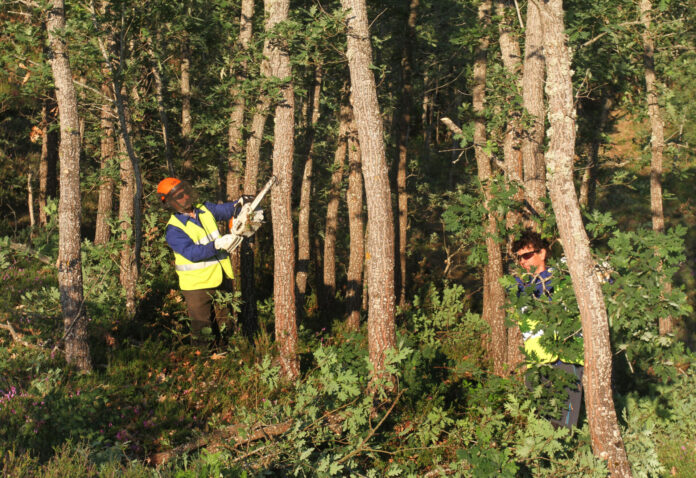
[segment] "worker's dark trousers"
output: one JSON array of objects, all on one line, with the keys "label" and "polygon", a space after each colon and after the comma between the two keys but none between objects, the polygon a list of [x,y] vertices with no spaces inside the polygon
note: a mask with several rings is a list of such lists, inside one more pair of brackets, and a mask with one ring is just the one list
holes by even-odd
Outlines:
[{"label": "worker's dark trousers", "polygon": [[[562,370],[576,377],[574,386],[564,389],[568,394],[568,398],[564,404],[560,414],[560,418],[550,418],[549,421],[556,427],[565,427],[569,429],[578,424],[583,395],[582,380],[584,370],[583,366],[563,362],[559,360],[550,364],[553,368]],[[525,377],[525,385],[530,389],[533,387]],[[545,386],[551,386],[548,381],[544,379]]]},{"label": "worker's dark trousers", "polygon": [[213,336],[216,340],[220,340],[221,336],[221,326],[228,323],[229,317],[229,313],[227,308],[214,309],[212,305],[212,298],[216,290],[228,291],[231,290],[231,281],[226,278],[219,287],[215,288],[185,291],[181,291],[187,305],[188,312],[191,322],[191,330],[194,341],[202,339],[202,330],[207,327],[211,328]]},{"label": "worker's dark trousers", "polygon": [[568,395],[568,399],[565,403],[563,412],[560,419],[557,420],[553,419],[549,421],[554,425],[569,428],[573,426],[577,426],[579,417],[583,394],[582,381],[584,366],[566,363],[559,360],[551,365],[555,368],[562,370],[576,377],[575,387],[565,388]]}]

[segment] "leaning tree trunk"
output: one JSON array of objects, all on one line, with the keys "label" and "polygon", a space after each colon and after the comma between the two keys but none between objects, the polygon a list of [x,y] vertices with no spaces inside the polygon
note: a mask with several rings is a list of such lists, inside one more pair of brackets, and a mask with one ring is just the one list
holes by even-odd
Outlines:
[{"label": "leaning tree trunk", "polygon": [[87,319],[84,303],[81,257],[81,239],[80,232],[81,218],[80,181],[80,168],[79,161],[81,153],[77,102],[67,50],[63,37],[66,22],[64,4],[64,0],[53,0],[47,19],[47,29],[51,53],[50,63],[53,75],[60,120],[60,146],[59,150],[60,166],[59,235],[58,278],[64,327],[65,353],[67,362],[76,366],[82,371],[89,371],[92,367],[87,340]]},{"label": "leaning tree trunk", "polygon": [[[294,91],[292,83],[288,81],[281,86],[281,99],[275,110],[274,143],[272,159],[273,163],[273,171],[278,181],[272,192],[271,201],[274,253],[274,290],[275,336],[278,344],[281,374],[286,380],[295,380],[299,375],[299,363],[297,355],[297,329],[294,279],[295,251],[293,234],[291,201],[292,183],[292,168],[294,148]],[[277,39],[270,44],[268,53],[271,75],[275,80],[291,78],[292,73],[286,39]],[[277,24],[287,19],[290,0],[265,0],[264,4],[267,15],[266,31],[271,32]]]},{"label": "leaning tree trunk", "polygon": [[110,223],[113,207],[113,197],[115,185],[113,179],[108,173],[108,168],[115,155],[114,119],[114,112],[112,104],[112,95],[111,90],[108,84],[104,83],[102,86],[103,103],[101,107],[100,118],[101,123],[100,166],[100,178],[98,202],[94,244],[105,244],[109,241],[111,233],[111,227]]},{"label": "leaning tree trunk", "polygon": [[338,142],[335,153],[327,207],[324,239],[323,270],[323,289],[322,293],[324,297],[322,304],[328,311],[332,311],[336,290],[336,241],[338,225],[338,213],[344,166],[347,150],[350,115],[350,106],[343,102],[340,107],[339,116]]},{"label": "leaning tree trunk", "polygon": [[[640,7],[641,19],[644,28],[642,36],[644,51],[645,78],[649,118],[651,127],[651,159],[650,188],[652,223],[653,230],[659,233],[664,233],[665,227],[662,186],[664,138],[664,124],[660,110],[654,65],[654,51],[655,47],[651,27],[651,14],[652,6],[650,0],[640,0]],[[673,329],[673,319],[669,317],[659,318],[659,335],[665,335],[671,333]],[[662,278],[664,294],[669,294],[671,290],[670,278]]]},{"label": "leaning tree trunk", "polygon": [[612,475],[619,478],[632,476],[617,420],[612,393],[612,358],[610,345],[608,319],[601,287],[594,270],[588,237],[583,224],[573,180],[573,164],[575,140],[576,116],[572,86],[571,59],[564,32],[563,7],[561,0],[549,0],[541,12],[544,31],[544,48],[547,66],[546,89],[549,105],[548,119],[550,124],[549,146],[545,156],[548,167],[548,186],[551,200],[580,312],[584,339],[585,381],[585,400],[590,429],[592,446],[595,455],[607,461]]},{"label": "leaning tree trunk", "polygon": [[383,136],[383,126],[380,114],[374,75],[371,69],[372,57],[365,0],[341,0],[342,7],[347,14],[347,54],[350,73],[353,105],[362,155],[367,204],[369,234],[367,242],[368,279],[369,283],[368,342],[369,356],[376,375],[381,375],[385,366],[386,352],[396,346],[395,327],[394,264],[394,235],[391,197]]},{"label": "leaning tree trunk", "polygon": [[417,10],[419,6],[419,0],[410,0],[408,20],[402,41],[401,62],[401,87],[400,112],[396,120],[398,161],[396,178],[397,198],[398,222],[397,233],[399,266],[397,270],[398,280],[395,284],[398,288],[398,302],[400,307],[405,307],[406,303],[407,273],[407,237],[408,221],[407,164],[409,142],[413,91],[412,78],[412,54],[416,32]]},{"label": "leaning tree trunk", "polygon": [[45,226],[48,222],[48,216],[46,211],[47,199],[55,197],[56,193],[58,155],[58,131],[52,130],[51,126],[55,119],[52,100],[46,100],[42,108],[42,121],[43,137],[39,171],[39,196],[38,200],[39,208],[39,224]]},{"label": "leaning tree trunk", "polygon": [[[496,239],[498,218],[494,212],[489,210],[486,217],[486,246],[488,259],[485,266],[483,300],[483,317],[490,326],[490,338],[489,351],[493,361],[494,373],[502,376],[505,372],[505,365],[507,358],[507,338],[504,309],[505,292],[499,280],[503,276],[501,247]],[[488,35],[484,34],[476,49],[473,75],[472,104],[475,115],[474,137],[475,153],[479,180],[483,190],[484,206],[487,210],[492,197],[490,183],[493,178],[490,155],[486,152],[486,124],[484,116],[485,102],[485,89],[487,69],[487,52],[489,45]],[[491,7],[491,0],[484,0],[479,7],[478,14],[479,24],[485,26],[490,23]]]},{"label": "leaning tree trunk", "polygon": [[310,210],[313,185],[313,162],[315,143],[315,129],[319,120],[320,108],[320,97],[323,74],[321,65],[315,66],[314,85],[311,96],[311,110],[307,141],[308,145],[302,178],[298,216],[298,255],[296,279],[296,283],[298,294],[298,307],[304,308],[304,299],[307,288],[307,278],[309,270],[310,254]]},{"label": "leaning tree trunk", "polygon": [[525,45],[522,86],[523,106],[532,118],[533,123],[525,132],[522,142],[522,148],[524,179],[524,185],[527,199],[536,212],[540,213],[544,210],[542,200],[546,194],[546,170],[543,151],[544,133],[544,94],[543,90],[545,61],[544,57],[543,34],[539,9],[537,2],[528,2],[525,35]]},{"label": "leaning tree trunk", "polygon": [[362,298],[364,258],[365,251],[364,240],[363,199],[363,188],[361,154],[351,107],[348,140],[348,160],[349,164],[348,183],[346,198],[349,222],[350,245],[349,262],[347,272],[347,279],[346,302],[348,319],[347,324],[350,330],[357,331],[360,327],[360,313]]}]

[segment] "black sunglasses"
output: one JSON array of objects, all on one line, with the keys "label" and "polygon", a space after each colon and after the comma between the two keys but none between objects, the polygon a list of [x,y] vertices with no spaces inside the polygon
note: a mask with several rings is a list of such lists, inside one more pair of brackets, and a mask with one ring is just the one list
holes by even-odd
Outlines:
[{"label": "black sunglasses", "polygon": [[527,260],[534,256],[536,254],[540,252],[540,251],[541,250],[537,249],[536,250],[530,251],[516,256],[518,260]]}]

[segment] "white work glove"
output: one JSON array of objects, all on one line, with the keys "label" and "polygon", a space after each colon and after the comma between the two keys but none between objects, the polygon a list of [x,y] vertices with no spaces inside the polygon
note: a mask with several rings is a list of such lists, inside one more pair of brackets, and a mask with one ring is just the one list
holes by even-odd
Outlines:
[{"label": "white work glove", "polygon": [[221,250],[227,250],[231,247],[235,240],[236,236],[231,234],[227,234],[215,239],[214,244],[215,248]]}]

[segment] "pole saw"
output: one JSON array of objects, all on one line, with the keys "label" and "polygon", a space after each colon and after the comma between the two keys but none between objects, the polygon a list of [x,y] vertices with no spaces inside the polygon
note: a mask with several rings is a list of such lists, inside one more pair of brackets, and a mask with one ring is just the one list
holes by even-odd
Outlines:
[{"label": "pole saw", "polygon": [[259,206],[261,202],[271,189],[277,182],[276,176],[272,176],[265,184],[261,190],[251,202],[243,203],[241,210],[237,216],[229,220],[229,233],[236,237],[227,251],[231,253],[243,243],[244,238],[253,236],[256,231],[260,228],[264,221],[264,212]]}]

